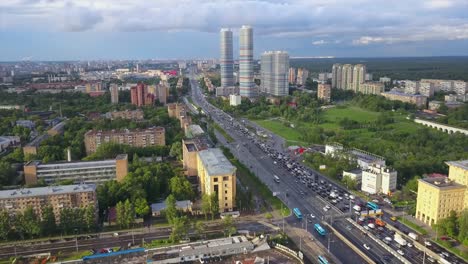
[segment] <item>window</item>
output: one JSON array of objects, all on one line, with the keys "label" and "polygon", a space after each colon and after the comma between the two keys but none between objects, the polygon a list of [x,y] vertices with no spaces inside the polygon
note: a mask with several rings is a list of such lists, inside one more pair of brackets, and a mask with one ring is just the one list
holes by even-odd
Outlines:
[{"label": "window", "polygon": [[228,197],[225,197],[225,201],[229,200],[228,199]]},{"label": "window", "polygon": [[229,193],[227,192],[229,191],[225,190],[225,194]]},{"label": "window", "polygon": [[223,181],[228,181],[229,179],[229,177],[225,176],[223,177]]},{"label": "window", "polygon": [[228,203],[225,203],[225,207],[228,207]]},{"label": "window", "polygon": [[226,188],[228,188],[228,185],[226,184],[223,186]]},{"label": "window", "polygon": [[218,178],[216,176],[214,179],[214,182],[218,182]]}]

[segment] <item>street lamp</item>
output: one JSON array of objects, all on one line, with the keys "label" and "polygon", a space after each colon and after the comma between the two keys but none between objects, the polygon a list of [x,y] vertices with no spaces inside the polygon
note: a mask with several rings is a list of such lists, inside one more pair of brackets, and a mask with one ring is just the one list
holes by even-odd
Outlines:
[{"label": "street lamp", "polygon": [[74,229],[75,233],[75,243],[76,251],[78,251],[78,241],[77,237],[78,229],[76,228]]}]

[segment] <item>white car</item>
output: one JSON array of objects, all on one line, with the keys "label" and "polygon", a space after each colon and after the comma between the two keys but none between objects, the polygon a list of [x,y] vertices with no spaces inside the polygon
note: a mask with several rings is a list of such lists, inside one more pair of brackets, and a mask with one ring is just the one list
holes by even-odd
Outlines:
[{"label": "white car", "polygon": [[392,238],[387,236],[386,238],[385,236],[385,240],[389,242],[393,241],[392,240]]},{"label": "white car", "polygon": [[310,215],[310,216],[313,220],[315,217],[315,215],[311,214]]},{"label": "white car", "polygon": [[323,209],[325,212],[329,210],[327,209],[329,208],[325,207]]},{"label": "white car", "polygon": [[407,247],[411,247],[410,248],[414,246],[410,243],[407,243]]},{"label": "white car", "polygon": [[432,246],[431,242],[427,241],[426,241],[423,243],[427,246]]},{"label": "white car", "polygon": [[404,253],[400,248],[398,251],[397,249],[398,254],[402,255],[403,257]]},{"label": "white car", "polygon": [[363,244],[363,247],[368,250],[370,250],[370,246],[366,244]]}]

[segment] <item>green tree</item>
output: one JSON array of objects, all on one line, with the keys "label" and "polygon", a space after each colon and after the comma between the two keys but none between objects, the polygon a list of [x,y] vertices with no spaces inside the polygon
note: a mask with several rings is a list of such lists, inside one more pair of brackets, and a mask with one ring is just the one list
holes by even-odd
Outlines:
[{"label": "green tree", "polygon": [[96,210],[94,206],[90,205],[89,205],[85,208],[84,209],[84,221],[85,229],[88,231],[94,231],[96,227]]},{"label": "green tree", "polygon": [[42,211],[41,231],[42,235],[47,236],[55,234],[57,231],[57,226],[55,217],[52,206],[51,207],[50,205],[45,207]]},{"label": "green tree", "polygon": [[212,218],[212,220],[214,220],[214,216],[219,213],[219,204],[218,197],[217,193],[214,193],[210,195],[210,211]]},{"label": "green tree", "polygon": [[464,244],[464,245],[468,245],[468,209],[464,209],[461,213],[459,218],[458,221],[459,232],[458,235],[458,240]]},{"label": "green tree", "polygon": [[143,217],[149,214],[150,212],[150,208],[146,199],[144,198],[139,198],[134,201],[135,209],[135,213],[141,217]]},{"label": "green tree", "polygon": [[179,141],[175,141],[171,146],[169,154],[170,157],[174,157],[178,159],[176,160],[182,160],[182,143]]},{"label": "green tree", "polygon": [[351,178],[350,176],[344,176],[342,180],[342,181],[348,189],[352,190],[356,190],[357,184],[356,180]]},{"label": "green tree", "polygon": [[177,218],[178,214],[176,206],[176,200],[175,198],[172,194],[167,197],[165,202],[166,206],[165,213],[166,218],[169,224],[174,225],[175,223],[175,219]]},{"label": "green tree", "polygon": [[203,222],[201,221],[196,221],[194,224],[195,233],[196,233],[198,237],[204,237],[205,235],[206,228]]},{"label": "green tree", "polygon": [[205,220],[207,220],[207,216],[211,211],[211,199],[210,195],[209,195],[205,193],[205,194],[202,195],[202,202],[201,207],[202,211],[205,216]]},{"label": "green tree", "polygon": [[7,240],[10,231],[11,229],[9,213],[3,210],[1,211],[0,212],[0,239],[3,240]]},{"label": "green tree", "polygon": [[192,187],[191,183],[188,181],[186,177],[182,176],[175,176],[170,179],[170,184],[171,194],[178,200],[190,200],[194,198],[195,194]]},{"label": "green tree", "polygon": [[12,168],[10,163],[8,162],[0,161],[0,185],[6,185],[10,183],[16,175],[16,173],[14,169]]},{"label": "green tree", "polygon": [[173,222],[172,227],[172,231],[169,238],[172,242],[177,242],[181,240],[183,238],[187,237],[188,231],[188,220],[186,216],[181,216],[183,217],[176,217],[172,220]]},{"label": "green tree", "polygon": [[237,232],[237,230],[235,226],[234,227],[233,219],[231,215],[227,215],[229,216],[225,216],[223,220],[223,227],[225,236],[229,236],[229,237]]},{"label": "green tree", "polygon": [[40,234],[41,229],[40,228],[40,221],[38,217],[34,211],[32,207],[27,207],[25,211],[21,214],[19,214],[18,219],[16,223],[17,227],[17,230],[19,230],[19,233],[25,236],[32,238]]}]

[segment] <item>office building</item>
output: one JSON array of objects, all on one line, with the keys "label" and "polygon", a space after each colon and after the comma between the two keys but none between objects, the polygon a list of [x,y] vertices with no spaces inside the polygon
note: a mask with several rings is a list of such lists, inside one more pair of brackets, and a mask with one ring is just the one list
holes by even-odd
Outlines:
[{"label": "office building", "polygon": [[349,64],[345,64],[342,66],[341,77],[341,89],[346,90],[352,90],[353,80],[353,65]]},{"label": "office building", "polygon": [[341,89],[341,85],[342,69],[342,65],[340,64],[333,64],[332,69],[332,88],[337,89]]},{"label": "office building", "polygon": [[243,25],[240,30],[240,45],[239,68],[239,92],[242,97],[246,97],[250,98],[255,96],[254,72],[253,71],[253,31],[252,27]]},{"label": "office building", "polygon": [[289,83],[294,84],[296,83],[296,69],[292,67],[290,68],[289,69],[289,74],[288,79]]},{"label": "office building", "polygon": [[330,102],[331,100],[331,86],[328,84],[319,83],[318,85],[317,98],[325,102]]},{"label": "office building", "polygon": [[425,107],[427,103],[427,98],[426,96],[418,95],[407,94],[392,90],[393,91],[385,92],[381,93],[381,95],[390,100],[396,100],[409,103],[415,104],[419,107]]},{"label": "office building", "polygon": [[229,96],[230,100],[230,105],[232,106],[236,106],[241,104],[241,96],[239,95],[232,94]]},{"label": "office building", "polygon": [[121,130],[109,130],[105,131],[97,130],[91,130],[85,133],[85,145],[87,155],[96,152],[97,148],[103,143],[112,142],[120,144],[124,144],[136,147],[165,146],[165,131],[164,127],[151,127],[153,128],[128,130],[129,129]]},{"label": "office building", "polygon": [[212,195],[213,194],[217,195],[219,204],[219,212],[233,211],[236,206],[235,204],[236,198],[236,169],[224,155],[220,148],[210,148],[198,152],[197,166],[201,189],[202,194]]},{"label": "office building", "polygon": [[60,213],[63,208],[84,208],[92,205],[95,209],[97,221],[98,203],[95,185],[89,184],[91,185],[71,185],[55,186],[32,188],[25,188],[14,190],[10,190],[0,191],[0,207],[11,215],[15,215],[24,212],[28,207],[32,207],[37,216],[42,217],[42,212],[45,207],[52,206],[56,221],[60,223]]},{"label": "office building", "polygon": [[234,78],[233,73],[234,69],[233,48],[233,32],[229,29],[223,28],[220,32],[220,63],[221,83],[221,87],[230,87],[234,86]]},{"label": "office building", "polygon": [[365,82],[361,84],[360,85],[358,92],[365,94],[370,94],[379,95],[383,92],[384,92],[385,87],[384,83],[380,82]]},{"label": "office building", "polygon": [[418,179],[418,190],[416,210],[416,218],[429,225],[437,224],[440,220],[448,217],[451,211],[460,212],[465,208],[465,200],[466,186],[458,183],[446,177],[436,177],[432,178]]},{"label": "office building", "polygon": [[386,195],[390,194],[394,190],[396,189],[397,179],[397,172],[387,167],[376,164],[372,164],[366,169],[362,170],[362,181],[361,190],[370,194],[382,193]]},{"label": "office building", "polygon": [[183,167],[186,172],[186,176],[194,176],[198,175],[198,156],[197,158],[198,152],[203,150],[208,149],[209,145],[204,137],[199,137],[201,138],[185,139],[182,140]]},{"label": "office building", "polygon": [[427,97],[431,97],[433,96],[435,91],[434,84],[430,82],[419,82],[419,94]]},{"label": "office building", "polygon": [[366,78],[366,66],[362,64],[355,64],[353,68],[352,84],[352,88],[354,91],[355,92],[359,92],[361,89],[361,84],[365,82],[366,81],[365,76]]},{"label": "office building", "polygon": [[303,68],[299,68],[297,74],[297,82],[296,80],[297,85],[305,85],[306,82],[309,75],[309,71],[307,69]]},{"label": "office building", "polygon": [[131,110],[117,111],[109,112],[105,114],[106,118],[113,119],[122,118],[120,119],[139,120],[143,120],[144,118],[144,113],[142,110],[138,109],[136,110]]},{"label": "office building", "polygon": [[35,184],[39,181],[43,181],[48,185],[60,182],[66,180],[71,180],[75,183],[97,184],[101,184],[107,181],[112,180],[122,181],[128,173],[128,159],[127,154],[122,154],[111,160],[91,161],[65,162],[53,163],[43,163],[39,161],[30,161],[24,165],[25,184],[28,185]]},{"label": "office building", "polygon": [[110,89],[111,99],[111,103],[114,104],[118,104],[119,102],[119,92],[117,84],[111,84]]},{"label": "office building", "polygon": [[261,57],[261,91],[268,94],[276,96],[285,96],[289,94],[289,84],[288,80],[289,62],[289,56],[287,52],[281,51],[269,51],[263,53]]}]

